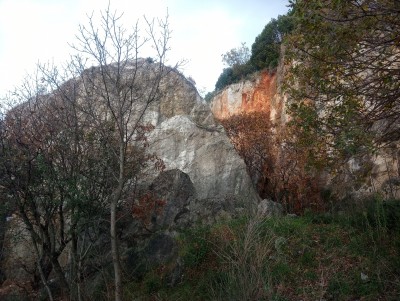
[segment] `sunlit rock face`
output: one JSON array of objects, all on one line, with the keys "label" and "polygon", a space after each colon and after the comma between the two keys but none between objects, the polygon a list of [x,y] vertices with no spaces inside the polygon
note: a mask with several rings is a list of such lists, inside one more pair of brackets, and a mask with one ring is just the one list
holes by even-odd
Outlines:
[{"label": "sunlit rock face", "polygon": [[227,87],[216,95],[212,100],[211,105],[211,109],[216,119],[226,119],[231,116],[243,113],[264,112],[270,115],[271,121],[277,121],[278,119],[285,120],[281,95],[277,93],[277,75],[264,71],[254,75],[252,79],[233,84]]},{"label": "sunlit rock face", "polygon": [[208,105],[200,96],[194,86],[182,76],[180,80],[175,82],[174,89],[169,89],[162,100],[151,107],[147,114],[148,118],[156,128],[148,136],[149,146],[148,152],[157,154],[163,161],[167,169],[178,169],[188,174],[195,188],[197,199],[224,198],[239,198],[251,202],[257,200],[257,196],[247,172],[245,163],[236,152],[229,139],[225,133],[223,127],[216,122]]},{"label": "sunlit rock face", "polygon": [[[278,93],[278,88],[279,74],[269,72],[264,70],[253,74],[249,79],[230,85],[226,87],[212,98],[210,105],[211,110],[215,118],[225,125],[230,124],[231,120],[238,120],[232,117],[243,118],[241,122],[245,124],[250,121],[249,117],[262,115],[266,119],[266,124],[271,125],[270,133],[274,133],[274,137],[279,137],[281,129],[284,127],[287,118],[285,113],[284,98],[281,93]],[[259,166],[254,161],[248,168],[254,186],[258,188],[258,193],[263,197],[269,197],[269,195],[265,195],[264,178],[260,171],[264,169],[262,160],[259,160]],[[233,140],[234,144],[243,152],[249,154],[254,149],[253,140],[250,144],[243,141],[244,145],[240,145],[240,137],[239,141]],[[238,136],[247,136],[246,131]],[[275,141],[275,138],[271,136],[271,143]],[[280,149],[271,147],[271,151]],[[254,126],[249,125],[249,129],[254,129]]]},{"label": "sunlit rock face", "polygon": [[[400,198],[400,145],[398,141],[382,148],[374,155],[350,158],[343,166],[341,170],[329,175],[324,172],[323,176],[325,184],[323,184],[324,188],[329,189],[340,198],[345,198],[351,196],[358,198],[362,198],[369,194],[379,193],[386,198]],[[230,117],[241,114],[250,114],[254,112],[261,112],[266,114],[274,127],[273,132],[279,135],[285,127],[289,117],[286,112],[287,96],[281,91],[282,81],[282,68],[278,68],[278,73],[271,74],[265,71],[254,74],[251,79],[239,82],[226,87],[214,96],[210,104],[211,110],[217,120],[229,120]],[[256,185],[257,178],[253,176]]]}]

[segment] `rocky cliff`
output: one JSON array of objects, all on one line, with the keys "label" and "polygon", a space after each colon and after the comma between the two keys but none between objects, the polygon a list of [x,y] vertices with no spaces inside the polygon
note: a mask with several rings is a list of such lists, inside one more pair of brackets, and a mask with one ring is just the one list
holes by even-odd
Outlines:
[{"label": "rocky cliff", "polygon": [[[149,134],[149,151],[157,154],[163,161],[167,169],[178,169],[188,174],[194,185],[198,199],[204,199],[217,198],[228,199],[233,197],[252,200],[256,199],[255,192],[246,171],[246,166],[233,147],[222,126],[216,122],[208,105],[200,96],[193,85],[182,76],[176,83],[173,90],[168,91],[158,105],[152,107],[147,113],[148,118],[156,128]],[[174,76],[181,76],[176,74]]]},{"label": "rocky cliff", "polygon": [[254,74],[252,78],[238,83],[233,84],[227,87],[214,96],[211,103],[211,109],[215,117],[220,120],[227,119],[232,116],[244,113],[263,112],[269,115],[272,122],[277,123],[284,123],[286,119],[284,113],[282,94],[278,93],[278,75],[275,73],[272,74],[266,71],[261,71],[261,72]]},{"label": "rocky cliff", "polygon": [[[200,96],[192,83],[176,70],[169,70],[168,74],[161,84],[160,98],[148,107],[143,118],[144,123],[151,123],[153,128],[147,135],[147,153],[156,155],[165,164],[165,170],[160,174],[152,169],[145,170],[139,181],[139,187],[154,194],[165,202],[162,212],[143,229],[141,222],[136,220],[128,210],[119,223],[121,235],[121,253],[126,254],[124,260],[131,261],[131,246],[139,240],[138,236],[149,236],[149,229],[155,232],[164,231],[178,231],[199,223],[212,223],[221,218],[229,218],[246,210],[256,208],[259,199],[248,174],[243,159],[238,155],[221,125],[216,122],[208,105]],[[32,275],[35,270],[35,257],[26,227],[17,212],[6,225],[5,234],[5,249],[0,267],[0,271],[9,282],[17,282],[32,281]],[[104,228],[97,238],[97,246],[101,251],[96,264],[107,264],[109,259],[108,230]],[[58,259],[63,268],[69,261],[70,246],[67,246]],[[84,76],[96,76],[96,67],[85,71]],[[79,78],[75,82],[67,83],[79,88],[83,85]],[[102,107],[94,107],[93,112],[101,112]],[[144,65],[147,69],[140,71],[152,70],[150,66]],[[175,241],[169,236],[165,236],[168,241]],[[159,252],[157,245],[154,252]],[[137,105],[144,106],[139,101]],[[126,205],[121,202],[121,208]]]},{"label": "rocky cliff", "polygon": [[[171,198],[167,203],[162,219],[172,221],[167,227],[184,227],[196,221],[211,223],[221,216],[236,214],[240,210],[252,208],[258,203],[259,198],[247,170],[246,165],[234,148],[223,128],[215,119],[207,103],[201,98],[193,84],[181,75],[177,73],[173,73],[170,80],[174,81],[174,88],[167,91],[161,101],[150,107],[146,114],[145,119],[153,124],[154,130],[148,135],[149,147],[148,152],[157,154],[165,164],[167,175],[169,170],[180,171],[187,175],[193,186],[194,191],[189,201],[181,202],[177,199]],[[156,174],[152,173],[146,177],[146,184],[156,179]],[[172,214],[175,216],[165,216],[165,214]],[[180,189],[179,185],[175,189]]]},{"label": "rocky cliff", "polygon": [[[283,83],[282,70],[282,65],[276,74],[271,74],[265,71],[254,74],[252,78],[241,82],[230,85],[215,95],[211,101],[210,107],[215,117],[222,121],[232,120],[236,116],[249,116],[260,113],[268,119],[272,140],[269,157],[276,157],[275,161],[288,157],[282,147],[273,149],[272,143],[279,143],[280,136],[284,131],[288,118],[285,108],[288,96],[281,92],[281,87]],[[343,167],[341,171],[333,175],[322,174],[319,178],[319,186],[333,191],[340,199],[350,195],[358,197],[373,193],[379,192],[386,197],[400,197],[400,151],[399,143],[394,142],[381,148],[379,152],[372,155],[351,158]],[[254,185],[258,184],[260,176],[253,176]],[[274,172],[269,168],[269,173]],[[250,170],[255,168],[250,166]]]}]

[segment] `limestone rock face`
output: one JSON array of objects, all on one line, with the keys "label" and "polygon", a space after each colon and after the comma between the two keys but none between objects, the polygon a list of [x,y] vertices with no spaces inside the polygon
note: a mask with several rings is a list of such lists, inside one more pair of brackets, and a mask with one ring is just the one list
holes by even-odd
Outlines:
[{"label": "limestone rock face", "polygon": [[[350,196],[357,198],[362,198],[370,194],[378,192],[387,198],[400,198],[400,142],[396,141],[388,145],[380,148],[376,154],[367,156],[357,157],[350,158],[340,171],[334,175],[330,174],[321,174],[321,186],[332,191],[335,196],[340,199]],[[279,67],[276,74],[270,74],[266,71],[254,74],[252,79],[239,82],[226,87],[213,97],[210,106],[215,118],[219,120],[228,120],[232,117],[239,114],[264,113],[268,116],[272,124],[275,126],[274,131],[279,137],[279,132],[283,131],[289,118],[286,112],[285,107],[287,100],[287,95],[281,92],[283,67]],[[257,177],[253,177],[255,183],[257,183]]]},{"label": "limestone rock face", "polygon": [[243,161],[236,153],[228,138],[221,129],[215,127],[211,128],[203,128],[199,126],[187,116],[186,115],[175,116],[159,124],[149,137],[150,145],[150,151],[159,155],[163,160],[168,169],[178,169],[188,174],[196,189],[197,197],[203,199],[207,198],[240,195],[244,197],[253,197],[253,192],[252,185],[246,171],[246,167]]},{"label": "limestone rock face", "polygon": [[153,182],[150,186],[149,190],[155,198],[165,201],[165,204],[160,213],[156,217],[154,221],[156,227],[165,229],[173,228],[174,226],[185,227],[189,225],[187,218],[188,213],[190,213],[188,208],[190,204],[195,201],[196,193],[193,184],[188,175],[181,171],[176,169],[173,169],[162,172]]},{"label": "limestone rock face", "polygon": [[[211,224],[223,218],[228,219],[238,216],[246,210],[252,209],[251,206],[255,209],[255,204],[250,204],[248,199],[239,199],[234,195],[230,198],[213,197],[207,198],[199,198],[195,188],[188,174],[176,169],[172,169],[160,173],[150,186],[149,191],[155,199],[165,201],[165,204],[158,214],[156,214],[152,220],[152,225],[146,226],[154,231],[158,230],[171,231],[179,231],[187,228],[196,223]],[[132,232],[138,232],[137,229]]]},{"label": "limestone rock face", "polygon": [[216,122],[208,105],[199,95],[193,85],[182,77],[173,91],[167,93],[163,99],[149,110],[146,117],[155,127],[148,137],[150,153],[154,153],[163,160],[167,170],[172,169],[178,169],[187,174],[195,187],[197,199],[203,199],[218,198],[227,199],[232,197],[245,199],[251,202],[258,201],[258,197],[246,170],[246,165],[237,153],[224,131],[223,127]]},{"label": "limestone rock face", "polygon": [[[250,154],[256,154],[251,159],[247,158],[250,163],[248,169],[254,186],[256,186],[261,197],[271,197],[270,192],[266,192],[266,176],[259,171],[265,170],[264,161],[267,156],[265,154],[260,160],[259,153],[252,151],[259,148],[259,139],[251,139],[251,143],[247,142],[243,142],[247,137],[251,137],[258,132],[263,134],[268,129],[268,138],[273,146],[269,148],[269,157],[278,157],[278,148],[273,147],[280,137],[280,132],[285,126],[287,120],[287,116],[285,110],[285,96],[278,92],[278,82],[280,81],[279,72],[272,74],[266,71],[260,71],[252,75],[249,79],[235,83],[226,87],[215,95],[211,100],[210,107],[216,119],[225,125],[229,126],[238,127],[231,132],[237,133],[232,138],[235,145],[243,154],[243,149],[246,149],[245,153]],[[266,125],[259,131],[255,131],[255,125],[248,122],[253,122],[252,117],[258,117],[259,123],[264,121]],[[246,124],[250,125],[246,130]],[[240,128],[237,123],[242,125]]]},{"label": "limestone rock face", "polygon": [[254,74],[252,79],[240,82],[230,85],[213,97],[211,104],[211,109],[216,119],[222,120],[238,114],[245,113],[261,112],[268,113],[272,122],[280,120],[285,123],[285,113],[283,103],[283,95],[277,93],[277,75],[262,71],[262,72]]}]

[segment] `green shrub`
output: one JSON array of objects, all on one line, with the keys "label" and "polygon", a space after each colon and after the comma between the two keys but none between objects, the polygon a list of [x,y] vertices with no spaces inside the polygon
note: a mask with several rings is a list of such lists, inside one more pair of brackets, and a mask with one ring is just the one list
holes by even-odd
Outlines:
[{"label": "green shrub", "polygon": [[383,203],[383,211],[385,215],[386,226],[389,231],[400,231],[400,200],[388,200]]},{"label": "green shrub", "polygon": [[183,260],[185,266],[191,268],[195,267],[201,264],[207,257],[207,256],[211,251],[211,245],[209,240],[210,230],[208,227],[200,227],[202,228],[191,229],[182,235],[182,239],[185,243],[181,251]]},{"label": "green shrub", "polygon": [[224,68],[222,73],[220,75],[215,85],[215,89],[216,91],[220,90],[234,82],[233,69],[232,67],[227,67],[229,68]]}]

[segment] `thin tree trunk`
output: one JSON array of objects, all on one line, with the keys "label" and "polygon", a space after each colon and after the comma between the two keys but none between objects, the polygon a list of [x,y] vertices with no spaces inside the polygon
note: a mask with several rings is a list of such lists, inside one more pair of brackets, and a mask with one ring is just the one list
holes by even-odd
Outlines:
[{"label": "thin tree trunk", "polygon": [[43,271],[40,261],[40,253],[33,234],[31,232],[31,236],[35,251],[37,258],[37,265],[40,277],[43,284],[44,285],[50,301],[53,301],[54,299],[51,290],[49,286],[46,278]]},{"label": "thin tree trunk", "polygon": [[[125,154],[125,147],[123,139],[123,132],[120,133],[119,152],[119,166],[118,185],[115,191],[114,191],[110,206],[110,228],[111,244],[111,248],[114,270],[115,297],[115,301],[122,301],[122,270],[120,262],[119,246],[117,234],[117,208],[118,202],[122,194],[124,183]],[[119,129],[123,129],[122,125]]]},{"label": "thin tree trunk", "polygon": [[111,203],[110,209],[111,213],[110,224],[111,248],[113,265],[114,269],[114,274],[115,294],[115,301],[122,301],[122,297],[121,270],[120,259],[118,247],[117,231],[116,226],[117,200],[113,199]]},{"label": "thin tree trunk", "polygon": [[63,295],[65,296],[69,296],[70,292],[70,287],[68,282],[65,276],[64,272],[57,259],[58,258],[56,258],[52,256],[51,262],[53,267],[61,286]]},{"label": "thin tree trunk", "polygon": [[71,285],[70,294],[70,299],[74,301],[75,293],[75,289],[78,291],[77,296],[78,300],[80,300],[79,296],[78,281],[79,281],[77,269],[77,239],[75,233],[75,231],[72,231],[71,248],[70,255],[71,253],[70,272],[70,277],[69,281]]}]

